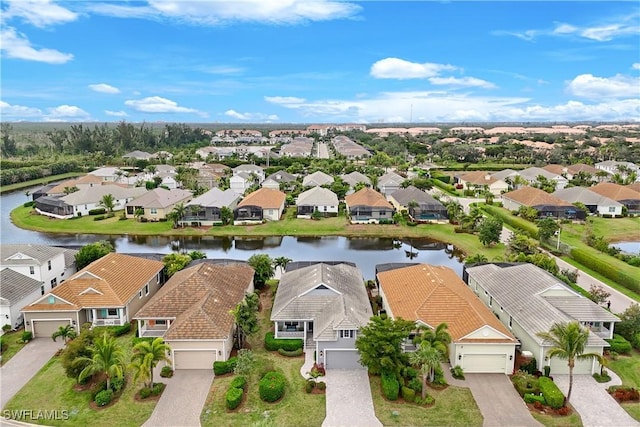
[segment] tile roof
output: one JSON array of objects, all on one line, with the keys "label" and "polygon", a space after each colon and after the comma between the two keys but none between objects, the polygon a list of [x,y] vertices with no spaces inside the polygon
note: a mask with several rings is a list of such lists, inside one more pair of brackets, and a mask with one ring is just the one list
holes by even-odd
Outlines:
[{"label": "tile roof", "polygon": [[504,194],[503,193],[502,198],[512,200],[516,202],[530,207],[543,206],[567,206],[571,204],[540,189],[532,187],[526,186]]},{"label": "tile roof", "polygon": [[297,197],[296,205],[301,206],[301,205],[318,206],[338,206],[339,201],[337,195],[330,190],[322,187],[314,187],[302,193]]},{"label": "tile roof", "polygon": [[280,208],[286,199],[286,194],[278,190],[266,188],[261,188],[249,194],[239,203],[237,207],[252,206],[258,206],[264,209],[276,209]]},{"label": "tile roof", "polygon": [[24,275],[8,268],[4,268],[0,273],[0,298],[5,299],[12,305],[19,302],[24,298],[37,291],[41,288],[42,283],[39,281]]},{"label": "tile roof", "polygon": [[44,245],[30,244],[0,244],[0,265],[6,266],[11,265],[41,265],[50,260],[61,253],[64,254],[66,249],[58,247]]},{"label": "tile roof", "polygon": [[217,208],[226,207],[231,205],[243,197],[232,190],[228,189],[223,191],[215,187],[188,202],[186,206],[219,207]]},{"label": "tile roof", "polygon": [[628,184],[626,187],[634,191],[640,192],[640,182],[634,182],[636,183]]},{"label": "tile roof", "polygon": [[279,183],[284,182],[288,183],[293,182],[297,180],[296,176],[283,170],[274,173],[268,176],[266,179],[271,179]]},{"label": "tile roof", "polygon": [[140,206],[146,208],[166,208],[172,206],[177,203],[185,201],[193,196],[192,192],[180,189],[175,189],[169,190],[162,188],[155,188],[136,198],[127,203],[127,206]]},{"label": "tile roof", "polygon": [[569,165],[567,168],[570,173],[574,175],[578,173],[579,172],[585,172],[594,175],[598,172],[598,169],[593,166],[585,164],[579,163],[577,164]]},{"label": "tile roof", "polygon": [[464,337],[485,326],[489,326],[504,335],[504,339],[498,342],[514,342],[515,338],[493,313],[476,296],[465,284],[452,269],[442,266],[436,266],[425,264],[419,264],[377,273],[377,277],[390,309],[396,318],[400,317],[406,320],[421,321],[434,328],[442,323],[446,323],[450,334],[454,342],[464,342]]},{"label": "tile roof", "polygon": [[403,184],[401,183],[405,181],[405,178],[401,176],[394,172],[388,172],[381,176],[378,180],[378,185],[381,186],[385,186],[390,184],[394,184],[398,185]]},{"label": "tile roof", "polygon": [[66,187],[72,187],[77,186],[83,184],[89,185],[90,184],[101,184],[103,181],[103,179],[95,175],[88,174],[81,177],[65,181],[50,188],[47,192],[47,194],[63,194]]},{"label": "tile roof", "polygon": [[472,171],[474,172],[469,172],[463,175],[459,176],[459,179],[472,184],[479,185],[491,185],[500,179],[494,176],[496,175],[492,175],[488,172],[482,171]]},{"label": "tile roof", "polygon": [[[83,308],[104,307],[121,307],[126,305],[139,291],[143,286],[154,278],[164,267],[163,262],[117,253],[109,253],[79,271],[35,302],[23,308],[24,311],[78,310]],[[71,304],[58,303],[50,304],[46,301],[50,294]]]},{"label": "tile roof", "polygon": [[115,184],[109,184],[88,188],[84,188],[63,197],[60,199],[69,205],[74,206],[91,203],[98,203],[106,194],[111,194],[115,200],[126,199],[140,196],[148,191],[145,187],[123,188],[122,186]]},{"label": "tile roof", "polygon": [[617,201],[630,200],[640,200],[640,192],[636,191],[629,187],[613,183],[607,183],[603,182],[596,185],[590,188],[590,190],[604,196]]},{"label": "tile roof", "polygon": [[384,207],[391,209],[393,209],[392,205],[387,201],[383,195],[376,191],[368,187],[366,187],[350,195],[345,196],[345,202],[348,207],[361,206]]},{"label": "tile roof", "polygon": [[332,176],[325,173],[321,171],[317,171],[304,177],[302,182],[303,186],[318,186],[330,184],[334,182],[334,178]]},{"label": "tile roof", "polygon": [[171,324],[164,338],[168,340],[199,339],[222,339],[228,337],[234,324],[234,316],[229,312],[241,302],[253,282],[254,270],[245,263],[217,264],[204,262],[177,272],[136,314],[135,319],[176,319]]},{"label": "tile roof", "polygon": [[341,175],[342,180],[348,184],[352,187],[361,182],[366,184],[371,185],[371,181],[369,177],[357,171],[353,171],[352,173],[346,174]]},{"label": "tile roof", "polygon": [[518,172],[522,177],[530,181],[536,181],[537,177],[541,175],[548,179],[564,179],[560,174],[554,173],[539,167],[531,167]]},{"label": "tile roof", "polygon": [[567,168],[564,166],[557,164],[548,164],[550,165],[543,166],[542,169],[557,175],[561,175],[566,172]]}]

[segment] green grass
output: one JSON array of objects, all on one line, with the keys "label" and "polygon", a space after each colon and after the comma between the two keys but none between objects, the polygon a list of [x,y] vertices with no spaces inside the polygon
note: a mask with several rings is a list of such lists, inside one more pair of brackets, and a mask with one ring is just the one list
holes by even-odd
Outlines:
[{"label": "green grass", "polygon": [[[392,402],[387,400],[382,396],[381,387],[381,380],[379,376],[370,376],[370,380],[372,395],[376,416],[385,426],[483,426],[483,417],[469,389],[451,386],[443,390],[428,390],[429,394],[435,398],[434,406],[426,407],[413,404]],[[399,415],[393,415],[395,410]]]},{"label": "green grass", "polygon": [[[561,259],[578,269],[588,274],[606,284],[622,293],[632,299],[636,301],[640,302],[640,295],[622,286],[600,274],[577,262],[568,256],[562,256]],[[606,256],[603,253],[602,256]]]},{"label": "green grass", "polygon": [[15,191],[20,189],[27,188],[38,185],[45,185],[49,183],[57,181],[75,177],[80,176],[86,174],[79,172],[70,172],[65,174],[53,175],[43,178],[16,183],[3,186],[0,186],[0,194],[7,192]]},{"label": "green grass", "polygon": [[[72,389],[76,381],[66,376],[63,368],[57,357],[53,357],[11,400],[4,409],[9,410],[49,410],[68,411],[69,420],[34,420],[30,422],[55,426],[102,426],[106,427],[121,426],[137,426],[143,424],[150,416],[155,406],[158,401],[136,402],[133,397],[141,386],[133,384],[131,378],[128,378],[126,387],[119,399],[115,404],[104,409],[96,410],[90,408],[90,391],[79,392]],[[131,333],[117,338],[122,345],[128,358],[132,352]]]},{"label": "green grass", "polygon": [[546,427],[582,427],[583,425],[581,419],[579,415],[575,410],[569,415],[567,416],[549,415],[532,412],[532,415],[535,419]]},{"label": "green grass", "polygon": [[20,342],[20,343],[16,342],[21,338],[22,333],[25,329],[21,329],[14,332],[7,332],[2,335],[4,341],[7,345],[7,349],[2,353],[2,357],[0,361],[0,366],[5,364],[17,353],[23,348],[25,344]]},{"label": "green grass", "polygon": [[[630,356],[619,355],[617,360],[608,359],[608,369],[614,372],[621,378],[623,385],[630,386],[640,390],[640,350],[634,350]],[[636,420],[640,422],[640,405],[636,402],[629,402],[620,405]]]}]

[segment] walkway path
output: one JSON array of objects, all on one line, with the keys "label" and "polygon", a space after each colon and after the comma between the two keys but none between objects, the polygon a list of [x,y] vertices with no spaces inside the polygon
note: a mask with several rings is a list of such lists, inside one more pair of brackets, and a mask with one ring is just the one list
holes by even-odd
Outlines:
[{"label": "walkway path", "polygon": [[27,344],[4,365],[0,370],[0,408],[4,408],[12,397],[43,367],[64,344],[61,339],[56,341],[46,338],[37,338]]}]

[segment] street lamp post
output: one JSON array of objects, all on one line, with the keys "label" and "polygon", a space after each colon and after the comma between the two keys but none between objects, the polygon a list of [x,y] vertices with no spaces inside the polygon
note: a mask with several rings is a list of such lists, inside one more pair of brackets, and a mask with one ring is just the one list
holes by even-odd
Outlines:
[{"label": "street lamp post", "polygon": [[556,230],[557,240],[557,244],[556,251],[559,252],[560,244],[560,239],[561,227],[560,225],[557,231]]}]

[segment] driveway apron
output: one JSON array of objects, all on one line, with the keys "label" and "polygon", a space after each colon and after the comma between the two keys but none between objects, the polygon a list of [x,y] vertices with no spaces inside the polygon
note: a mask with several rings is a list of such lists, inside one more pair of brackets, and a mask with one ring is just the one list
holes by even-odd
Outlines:
[{"label": "driveway apron", "polygon": [[465,382],[470,389],[475,400],[484,418],[484,426],[494,427],[513,426],[541,426],[541,424],[534,419],[523,400],[516,391],[509,378],[503,374],[465,374]]},{"label": "driveway apron", "polygon": [[326,417],[321,427],[382,427],[382,423],[376,418],[373,403],[367,369],[348,370],[330,369],[323,380],[327,383],[326,396]]},{"label": "driveway apron", "polygon": [[46,338],[37,338],[28,343],[3,366],[0,369],[0,408],[4,408],[7,403],[55,354],[57,350],[65,346],[61,339],[56,341]]},{"label": "driveway apron", "polygon": [[167,385],[150,418],[144,423],[143,427],[175,426],[186,427],[200,426],[200,415],[210,390],[214,375],[212,370],[176,370],[172,378],[158,378]]}]

